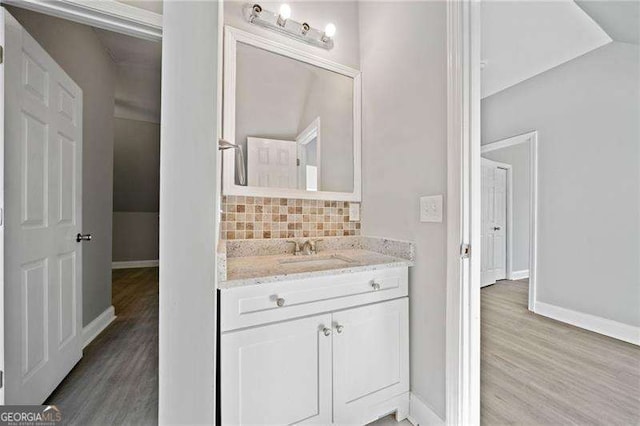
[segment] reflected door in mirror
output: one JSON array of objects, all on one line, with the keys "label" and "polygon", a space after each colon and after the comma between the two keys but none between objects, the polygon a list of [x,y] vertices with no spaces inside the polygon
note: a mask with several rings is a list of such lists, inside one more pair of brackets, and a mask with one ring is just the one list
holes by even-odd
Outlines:
[{"label": "reflected door in mirror", "polygon": [[247,137],[248,155],[248,182],[249,186],[285,188],[297,188],[297,145],[295,141],[281,140]]}]

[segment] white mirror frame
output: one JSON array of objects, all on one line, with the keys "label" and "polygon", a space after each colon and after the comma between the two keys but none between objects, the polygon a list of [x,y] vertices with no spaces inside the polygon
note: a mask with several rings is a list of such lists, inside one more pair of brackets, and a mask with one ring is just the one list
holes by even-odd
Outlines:
[{"label": "white mirror frame", "polygon": [[235,143],[236,112],[236,53],[237,43],[240,42],[347,76],[353,79],[353,145],[354,173],[353,192],[311,191],[298,189],[242,186],[235,183],[235,150],[223,150],[223,195],[305,199],[361,202],[361,75],[360,71],[328,60],[266,38],[246,32],[230,26],[225,26],[224,39],[224,81],[223,104],[223,139]]}]

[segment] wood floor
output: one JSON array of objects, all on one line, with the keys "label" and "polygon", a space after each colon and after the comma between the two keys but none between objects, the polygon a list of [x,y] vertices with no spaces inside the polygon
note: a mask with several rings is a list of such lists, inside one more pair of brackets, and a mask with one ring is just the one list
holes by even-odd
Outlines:
[{"label": "wood floor", "polygon": [[56,405],[61,409],[65,424],[86,426],[95,425],[156,425],[158,417],[157,411],[158,403],[158,268],[146,268],[113,270],[113,303],[117,317],[115,321],[89,345],[85,348],[83,358],[48,399],[46,403]]},{"label": "wood floor", "polygon": [[523,425],[640,425],[640,348],[635,346],[531,313],[527,309],[528,282],[523,281],[503,281],[483,289],[481,293],[482,342],[481,385],[481,420],[484,425],[518,424]]}]

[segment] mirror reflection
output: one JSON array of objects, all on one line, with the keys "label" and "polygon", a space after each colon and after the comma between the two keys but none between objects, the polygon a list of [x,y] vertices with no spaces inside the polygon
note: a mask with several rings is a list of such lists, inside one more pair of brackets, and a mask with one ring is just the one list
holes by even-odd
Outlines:
[{"label": "mirror reflection", "polygon": [[246,180],[241,177],[242,165],[236,163],[236,184],[252,187],[267,187],[319,191],[352,192],[354,183],[353,78],[329,70],[239,42],[236,53],[236,121],[235,142],[243,149]]}]

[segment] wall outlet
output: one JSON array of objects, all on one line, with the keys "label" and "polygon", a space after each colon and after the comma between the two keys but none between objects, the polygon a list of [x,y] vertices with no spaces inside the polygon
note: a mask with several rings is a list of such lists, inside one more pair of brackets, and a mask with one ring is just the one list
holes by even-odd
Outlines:
[{"label": "wall outlet", "polygon": [[420,198],[420,222],[442,222],[443,218],[443,195],[436,195],[432,196],[425,196]]},{"label": "wall outlet", "polygon": [[358,203],[349,203],[349,220],[352,221],[359,221],[360,219],[360,204]]}]

